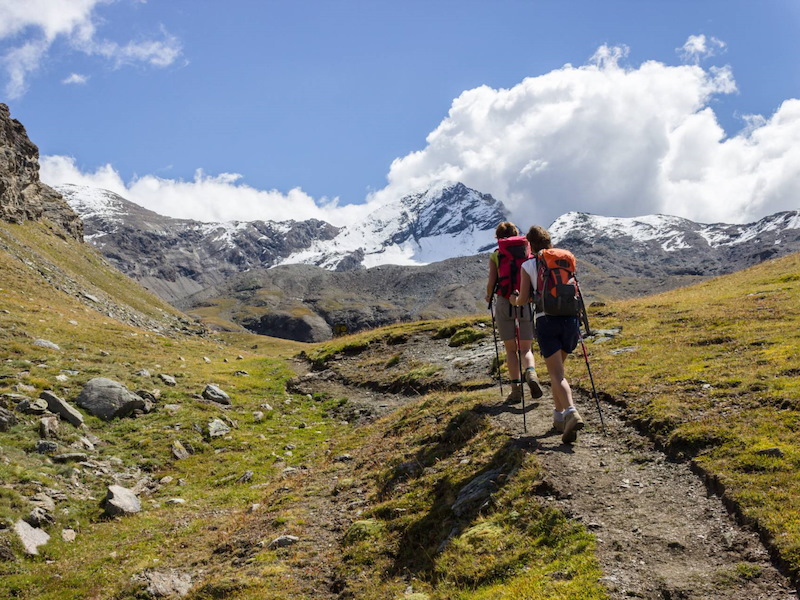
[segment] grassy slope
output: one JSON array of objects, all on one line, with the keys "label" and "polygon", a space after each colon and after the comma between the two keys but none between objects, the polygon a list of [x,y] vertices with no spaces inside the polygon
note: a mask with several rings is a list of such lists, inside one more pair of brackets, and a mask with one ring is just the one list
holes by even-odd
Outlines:
[{"label": "grassy slope", "polygon": [[[35,418],[26,417],[0,440],[0,519],[8,522],[28,513],[27,498],[43,487],[61,489],[70,499],[60,502],[51,542],[42,549],[42,557],[0,563],[0,597],[54,598],[132,596],[131,576],[149,568],[187,569],[202,578],[193,591],[193,598],[301,598],[297,585],[314,567],[314,553],[270,550],[260,543],[235,552],[244,530],[253,540],[268,540],[279,533],[303,533],[310,525],[312,501],[359,492],[361,512],[346,532],[344,547],[332,550],[334,573],[357,598],[402,597],[408,583],[433,598],[603,598],[590,535],[558,514],[539,507],[530,494],[540,480],[539,465],[470,409],[496,391],[435,392],[366,428],[346,427],[328,412],[342,401],[335,398],[308,399],[286,394],[287,358],[304,346],[237,333],[209,338],[176,334],[167,337],[118,323],[44,283],[38,270],[0,252],[0,376],[0,394],[28,384],[38,393],[47,388],[72,401],[86,380],[103,374],[136,389],[162,387],[163,403],[181,404],[175,416],[163,409],[142,417],[106,423],[87,418],[90,431],[102,439],[95,460],[119,459],[131,479],[172,477],[143,497],[145,510],[137,516],[109,521],[101,519],[98,503],[112,477],[88,466],[61,465],[30,451],[37,438]],[[621,336],[589,348],[599,390],[625,404],[630,414],[671,450],[692,456],[725,486],[727,495],[771,536],[773,544],[796,573],[800,564],[798,465],[798,386],[800,257],[793,256],[690,288],[593,309],[594,327],[623,326]],[[49,237],[41,226],[28,225],[0,231],[32,244],[53,258],[69,255],[69,268],[107,293],[155,317],[169,311],[127,280],[107,271],[94,254]],[[476,475],[502,465],[510,474],[498,491],[491,511],[473,514],[440,554],[435,551],[454,525],[447,510],[459,489]],[[354,336],[321,347],[311,355],[321,360],[341,349],[370,343],[370,339],[424,329],[436,336],[440,325],[410,324]],[[215,382],[232,395],[235,407],[226,411],[195,398],[207,382]],[[201,432],[214,417],[231,419],[236,425],[228,437],[208,440]],[[143,368],[175,375],[179,385],[172,389],[133,374]],[[192,445],[197,452],[187,460],[175,461],[169,452],[175,439]],[[279,476],[284,467],[310,466],[309,475],[296,480]],[[41,336],[61,345],[61,353],[34,347],[31,342]],[[0,545],[20,554],[13,534],[0,528]],[[61,542],[60,529],[69,526],[78,531],[77,543]],[[79,433],[62,423],[62,447],[78,439]],[[268,401],[274,408],[261,423],[252,414]],[[347,466],[332,459],[344,451],[355,457]],[[79,372],[61,383],[55,379],[66,370]],[[236,482],[247,470],[253,471],[252,482]],[[264,510],[249,514],[247,508],[258,501]],[[583,375],[575,383],[589,387]],[[176,496],[186,504],[168,504]]]},{"label": "grassy slope", "polygon": [[[202,337],[171,330],[165,335],[129,326],[94,310],[74,292],[82,287],[158,319],[173,311],[106,266],[90,248],[51,236],[43,224],[0,227],[0,241],[15,253],[0,252],[0,394],[21,392],[35,398],[46,388],[73,402],[85,382],[95,376],[110,377],[133,389],[162,389],[156,412],[106,423],[87,416],[87,429],[101,440],[87,463],[60,464],[32,449],[38,437],[38,418],[17,414],[21,422],[0,436],[0,523],[0,586],[0,597],[48,599],[134,597],[137,587],[130,577],[151,569],[177,569],[195,574],[194,598],[313,598],[298,587],[312,568],[308,551],[271,550],[264,544],[280,533],[300,532],[309,525],[309,506],[334,496],[346,497],[350,486],[362,481],[369,505],[361,516],[351,509],[347,519],[360,519],[343,550],[334,549],[336,577],[354,581],[353,592],[360,598],[403,596],[408,568],[420,578],[417,587],[443,598],[603,598],[589,535],[559,515],[531,503],[527,493],[537,480],[538,466],[482,422],[461,422],[477,396],[433,395],[372,426],[354,429],[331,412],[345,401],[337,398],[309,398],[285,393],[285,382],[291,374],[286,360],[304,345],[238,333]],[[448,506],[453,491],[477,473],[499,463],[516,470],[497,496],[498,509],[479,517],[434,561],[420,561],[408,550],[416,546],[430,554],[435,537],[424,532]],[[36,557],[23,557],[20,544],[8,526],[31,511],[28,499],[41,490],[56,490],[65,496],[57,501],[56,522],[46,528],[52,537]],[[128,487],[143,481],[151,491],[142,493],[143,512],[136,516],[106,520],[99,506],[107,485],[117,482]],[[413,452],[431,468],[403,486],[386,489],[386,477]],[[199,400],[198,393],[211,381],[230,393],[234,407],[227,409]],[[207,422],[218,417],[234,425],[229,436],[208,439]],[[64,452],[85,433],[62,422],[58,441]],[[175,460],[170,452],[176,440],[196,450],[185,460]],[[344,467],[330,458],[344,450],[362,458]],[[309,476],[296,478],[281,475],[286,467],[308,467]],[[38,337],[58,343],[60,352],[32,345]],[[161,372],[175,376],[179,385],[167,388],[156,377]],[[78,531],[77,542],[60,540],[64,527]],[[41,274],[57,264],[63,272],[47,281]],[[369,524],[387,514],[377,539]],[[393,576],[385,577],[387,561],[397,565]],[[175,414],[163,408],[165,404],[181,405]],[[253,417],[259,409],[267,414],[262,422]],[[253,472],[249,482],[238,481],[248,470]],[[341,476],[333,490],[327,478]],[[484,558],[479,564],[472,560],[476,551]],[[60,292],[66,280],[72,294]],[[437,536],[449,522],[438,523]],[[136,375],[143,368],[153,376]],[[242,534],[250,541],[238,546]]]},{"label": "grassy slope", "polygon": [[[800,255],[796,254],[691,287],[598,308],[593,320],[593,327],[622,326],[622,335],[600,346],[591,346],[591,359],[599,389],[624,404],[630,416],[661,441],[671,451],[695,458],[696,464],[717,481],[745,518],[755,522],[796,577],[800,571],[800,377]],[[590,387],[586,377],[581,384]]]}]

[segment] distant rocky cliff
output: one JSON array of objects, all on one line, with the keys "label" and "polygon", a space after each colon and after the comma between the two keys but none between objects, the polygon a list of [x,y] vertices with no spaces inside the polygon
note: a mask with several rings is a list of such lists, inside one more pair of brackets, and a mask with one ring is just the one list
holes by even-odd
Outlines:
[{"label": "distant rocky cliff", "polygon": [[79,217],[69,206],[60,194],[39,180],[39,154],[38,147],[30,141],[23,125],[18,121],[10,117],[9,106],[0,103],[0,219],[13,223],[21,223],[27,220],[38,220],[46,218],[72,237],[82,241],[83,235],[83,224]]}]

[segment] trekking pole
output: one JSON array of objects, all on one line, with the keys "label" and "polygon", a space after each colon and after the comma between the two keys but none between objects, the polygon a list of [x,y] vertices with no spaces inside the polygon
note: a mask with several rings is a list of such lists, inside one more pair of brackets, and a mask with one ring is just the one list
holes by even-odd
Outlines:
[{"label": "trekking pole", "polygon": [[588,318],[588,315],[584,301],[578,282],[577,277],[575,277],[576,287],[578,291],[578,297],[580,301],[580,318],[583,323],[585,327],[586,335],[591,336],[592,334]]},{"label": "trekking pole", "polygon": [[493,293],[488,305],[488,309],[490,310],[492,321],[494,342],[496,353],[496,358],[498,382],[500,388],[501,398],[503,397],[502,380],[502,376],[497,337],[497,332],[495,320],[494,307],[494,295]]},{"label": "trekking pole", "polygon": [[519,328],[519,319],[515,317],[515,337],[517,348],[517,356],[518,358],[520,387],[522,403],[523,429],[525,434],[527,432],[525,402],[525,389],[522,366],[522,358]]},{"label": "trekking pole", "polygon": [[593,377],[588,358],[587,350],[579,326],[578,331],[579,337],[583,352],[592,388],[593,395],[595,400],[601,424],[603,435],[606,435],[606,430],[603,416]]}]

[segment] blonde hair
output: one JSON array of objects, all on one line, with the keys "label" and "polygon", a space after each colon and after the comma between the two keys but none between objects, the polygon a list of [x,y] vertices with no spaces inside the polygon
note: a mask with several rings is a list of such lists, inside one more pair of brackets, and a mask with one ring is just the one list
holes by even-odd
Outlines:
[{"label": "blonde hair", "polygon": [[495,235],[496,239],[502,239],[519,235],[519,229],[512,223],[507,221],[499,224],[496,229]]}]

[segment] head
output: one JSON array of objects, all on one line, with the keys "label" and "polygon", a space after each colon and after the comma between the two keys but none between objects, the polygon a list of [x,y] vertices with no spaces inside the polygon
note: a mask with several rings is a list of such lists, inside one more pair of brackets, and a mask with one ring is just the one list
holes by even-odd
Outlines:
[{"label": "head", "polygon": [[513,223],[509,222],[502,222],[497,226],[495,234],[496,239],[502,239],[519,235],[519,230]]},{"label": "head", "polygon": [[533,225],[526,234],[526,237],[530,245],[533,252],[536,253],[544,249],[552,248],[552,244],[550,235],[547,230],[537,225]]}]

